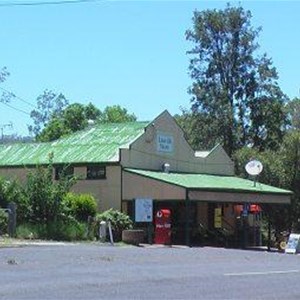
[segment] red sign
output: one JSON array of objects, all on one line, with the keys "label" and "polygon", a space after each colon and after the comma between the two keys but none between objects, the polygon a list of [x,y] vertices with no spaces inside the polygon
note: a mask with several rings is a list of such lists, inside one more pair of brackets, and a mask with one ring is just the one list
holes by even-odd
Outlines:
[{"label": "red sign", "polygon": [[169,209],[161,209],[156,212],[155,217],[155,232],[154,243],[157,244],[167,244],[167,245],[171,244],[171,213]]},{"label": "red sign", "polygon": [[[247,208],[247,212],[249,213],[256,214],[261,212],[262,210],[261,206],[257,204],[250,204]],[[236,214],[239,214],[243,212],[243,205],[235,205],[234,207]]]}]

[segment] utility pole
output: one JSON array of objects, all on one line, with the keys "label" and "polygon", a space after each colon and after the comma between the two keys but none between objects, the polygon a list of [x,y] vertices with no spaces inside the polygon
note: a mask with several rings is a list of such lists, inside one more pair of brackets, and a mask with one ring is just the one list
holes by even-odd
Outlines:
[{"label": "utility pole", "polygon": [[6,124],[2,124],[0,125],[1,135],[1,140],[3,143],[4,135],[4,129],[7,128],[11,129],[13,128],[13,124],[14,123],[10,122]]}]

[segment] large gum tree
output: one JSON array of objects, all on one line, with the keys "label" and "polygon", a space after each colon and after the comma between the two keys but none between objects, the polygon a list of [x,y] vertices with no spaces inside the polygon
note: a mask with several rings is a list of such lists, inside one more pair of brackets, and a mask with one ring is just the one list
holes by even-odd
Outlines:
[{"label": "large gum tree", "polygon": [[[247,145],[253,146],[260,150],[269,149],[276,149],[281,143],[286,123],[286,117],[284,111],[284,106],[287,98],[281,90],[277,82],[278,76],[270,58],[265,54],[259,54],[257,39],[261,29],[251,27],[251,13],[240,7],[234,7],[227,5],[225,9],[221,10],[212,9],[194,12],[192,28],[186,31],[186,39],[192,43],[193,47],[188,53],[190,60],[189,70],[193,83],[189,90],[191,96],[191,111],[184,113],[181,124],[191,133],[190,140],[195,148],[205,148],[219,142],[223,145],[230,157],[235,150]],[[189,121],[185,124],[184,119]]]}]

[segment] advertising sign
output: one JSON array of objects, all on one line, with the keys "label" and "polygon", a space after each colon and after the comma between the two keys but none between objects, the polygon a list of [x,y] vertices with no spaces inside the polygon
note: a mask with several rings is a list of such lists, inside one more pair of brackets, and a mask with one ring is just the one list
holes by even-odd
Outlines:
[{"label": "advertising sign", "polygon": [[222,228],[222,209],[220,208],[215,208],[214,213],[214,228]]},{"label": "advertising sign", "polygon": [[135,199],[135,222],[152,222],[153,220],[153,200],[148,198],[140,199],[142,198],[138,199]]},{"label": "advertising sign", "polygon": [[300,252],[300,234],[292,234],[294,233],[290,234],[287,245],[286,246],[285,253],[295,254]]}]

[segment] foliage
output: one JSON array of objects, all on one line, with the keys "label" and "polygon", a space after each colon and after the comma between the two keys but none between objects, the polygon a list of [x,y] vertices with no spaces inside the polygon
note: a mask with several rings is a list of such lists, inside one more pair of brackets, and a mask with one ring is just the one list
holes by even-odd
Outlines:
[{"label": "foliage", "polygon": [[291,211],[291,220],[293,223],[293,229],[300,230],[300,130],[292,130],[287,133],[284,139],[282,147],[282,151],[280,154],[280,159],[282,159],[288,177],[289,189],[293,191],[294,193],[292,200]]},{"label": "foliage", "polygon": [[10,182],[5,179],[1,177],[0,178],[0,207],[5,208],[9,202],[8,196],[7,193],[8,195],[7,189],[8,191],[8,187],[10,183]]},{"label": "foliage", "polygon": [[8,223],[8,214],[2,210],[0,208],[0,235],[7,233]]},{"label": "foliage", "polygon": [[69,128],[66,128],[64,124],[60,118],[52,118],[49,122],[47,126],[42,130],[40,134],[36,136],[36,140],[40,142],[44,142],[51,141],[55,140],[61,137],[70,133],[71,132]]},{"label": "foliage", "polygon": [[[252,180],[286,189],[290,189],[289,180],[289,174],[286,168],[285,163],[281,156],[281,152],[269,151],[260,152],[256,149],[244,147],[236,152],[233,157],[235,162],[236,170],[236,174],[242,177]],[[290,206],[284,205],[275,204],[271,205],[265,204],[261,204],[266,215],[273,227],[277,232],[290,229],[292,225],[292,221],[291,216],[292,211]],[[255,178],[247,174],[245,170],[245,164],[252,159],[257,159],[262,162],[263,166],[263,171],[260,175]]]},{"label": "foliage", "polygon": [[29,223],[23,223],[19,225],[18,225],[16,229],[16,237],[20,239],[38,239],[39,237],[37,226],[34,225]]},{"label": "foliage", "polygon": [[129,114],[127,110],[127,109],[120,107],[122,106],[116,105],[112,105],[114,106],[107,106],[104,110],[100,117],[100,123],[120,123],[131,122],[136,121],[136,116],[133,114]]},{"label": "foliage", "polygon": [[64,198],[63,201],[68,210],[70,215],[74,217],[77,220],[83,222],[87,222],[89,216],[93,217],[96,215],[97,205],[95,198],[91,195],[89,194],[81,194],[67,193]]},{"label": "foliage", "polygon": [[[0,102],[1,102],[5,103],[10,102],[11,99],[14,95],[11,93],[6,91],[2,91],[2,94],[0,96]],[[2,67],[0,70],[0,83],[4,82],[9,75],[10,75],[6,67]]]},{"label": "foliage", "polygon": [[132,229],[133,225],[133,223],[129,216],[117,210],[114,209],[110,209],[102,213],[98,214],[97,213],[96,220],[97,226],[98,228],[101,221],[110,222],[113,230],[115,242],[121,240],[121,235],[122,231],[128,229]]},{"label": "foliage", "polygon": [[185,133],[185,137],[189,144],[196,150],[209,150],[213,148],[217,144],[222,143],[222,139],[221,136],[216,136],[215,131],[214,132],[215,127],[213,126],[214,122],[214,118],[211,118],[208,122],[208,116],[203,119],[201,113],[194,111],[182,109],[182,114],[174,116],[177,122],[184,132]]},{"label": "foliage", "polygon": [[19,183],[15,180],[9,181],[3,178],[0,178],[0,207],[6,208],[10,202],[14,202],[17,206],[17,221],[18,223],[22,222],[27,219],[29,213],[29,209],[28,200],[24,195],[23,190]]},{"label": "foliage", "polygon": [[51,161],[47,167],[41,166],[37,166],[36,169],[28,174],[24,193],[29,200],[30,206],[30,211],[29,220],[34,224],[44,224],[48,225],[59,220],[64,214],[64,207],[62,203],[63,198],[75,182],[75,177],[63,177],[56,182],[53,178],[53,167]]},{"label": "foliage", "polygon": [[[189,91],[192,96],[192,112],[187,119],[193,118],[190,131],[195,135],[191,138],[195,148],[205,148],[207,140],[213,140],[215,143],[221,141],[227,153],[231,156],[234,151],[245,145],[252,145],[261,150],[266,149],[277,149],[283,138],[283,131],[287,122],[286,116],[284,112],[284,105],[287,99],[280,89],[276,81],[278,77],[276,70],[272,65],[272,61],[266,55],[258,56],[256,52],[259,46],[256,40],[261,28],[255,29],[251,26],[251,11],[246,11],[241,7],[232,7],[228,5],[224,10],[215,10],[194,11],[193,28],[186,31],[186,38],[195,45],[188,53],[191,57],[189,69],[190,75],[194,82]],[[196,135],[202,139],[194,139]]]},{"label": "foliage", "polygon": [[29,131],[36,136],[40,134],[43,128],[47,125],[51,118],[55,118],[59,116],[64,108],[68,105],[68,101],[62,93],[58,94],[50,90],[45,90],[37,99],[37,109],[31,111],[30,115],[33,120],[33,124],[28,127]]},{"label": "foliage", "polygon": [[96,120],[100,115],[100,110],[90,103],[86,106],[78,103],[75,103],[68,106],[58,115],[53,115],[47,125],[37,137],[37,140],[42,141],[42,142],[55,140],[63,136],[83,129],[87,127],[89,120]]},{"label": "foliage", "polygon": [[67,222],[57,221],[59,222],[54,222],[48,225],[42,224],[32,224],[28,223],[22,224],[17,227],[17,238],[28,239],[48,239],[69,241],[82,240],[86,239],[87,225],[83,223],[76,222],[76,221],[71,222]]},{"label": "foliage", "polygon": [[286,106],[286,111],[288,115],[290,122],[291,128],[293,129],[300,130],[300,98],[294,98],[293,100],[289,101],[289,102]]},{"label": "foliage", "polygon": [[129,114],[125,108],[121,108],[119,105],[111,106],[107,106],[103,112],[102,112],[91,103],[87,105],[79,104],[80,103],[75,103],[67,106],[58,113],[52,113],[49,118],[45,125],[44,129],[39,132],[36,137],[37,140],[43,142],[52,141],[57,139],[63,136],[86,128],[91,120],[97,123],[104,123],[113,122],[115,123],[136,121],[136,117],[132,114]]},{"label": "foliage", "polygon": [[270,205],[265,205],[264,209],[268,214],[271,222],[276,231],[289,230],[300,230],[300,130],[289,130],[285,136],[282,145],[278,151],[267,151],[261,152],[246,147],[236,152],[233,157],[235,161],[236,169],[236,173],[241,176],[246,178],[246,173],[244,167],[251,158],[255,158],[261,161],[264,167],[263,172],[259,175],[258,180],[261,182],[293,191],[292,201],[290,206]]},{"label": "foliage", "polygon": [[84,107],[84,112],[87,120],[97,120],[99,119],[101,115],[101,111],[90,102],[89,104]]},{"label": "foliage", "polygon": [[47,226],[41,227],[40,230],[40,238],[51,238],[55,240],[63,240],[67,241],[82,240],[86,239],[87,227],[88,226],[84,223],[74,222],[67,222],[67,223],[60,221],[56,221],[58,222],[53,222]]},{"label": "foliage", "polygon": [[245,164],[252,159],[256,159],[262,162],[263,166],[263,171],[257,178],[260,182],[283,188],[289,188],[289,183],[288,174],[286,169],[284,165],[284,161],[280,157],[280,153],[273,151],[268,151],[260,152],[256,149],[245,147],[233,153],[233,160],[235,161],[236,173],[238,175],[245,178],[254,179],[246,173],[245,168]]},{"label": "foliage", "polygon": [[0,70],[0,82],[2,82],[6,80],[6,79],[9,75],[9,73],[6,67],[2,67]]}]

